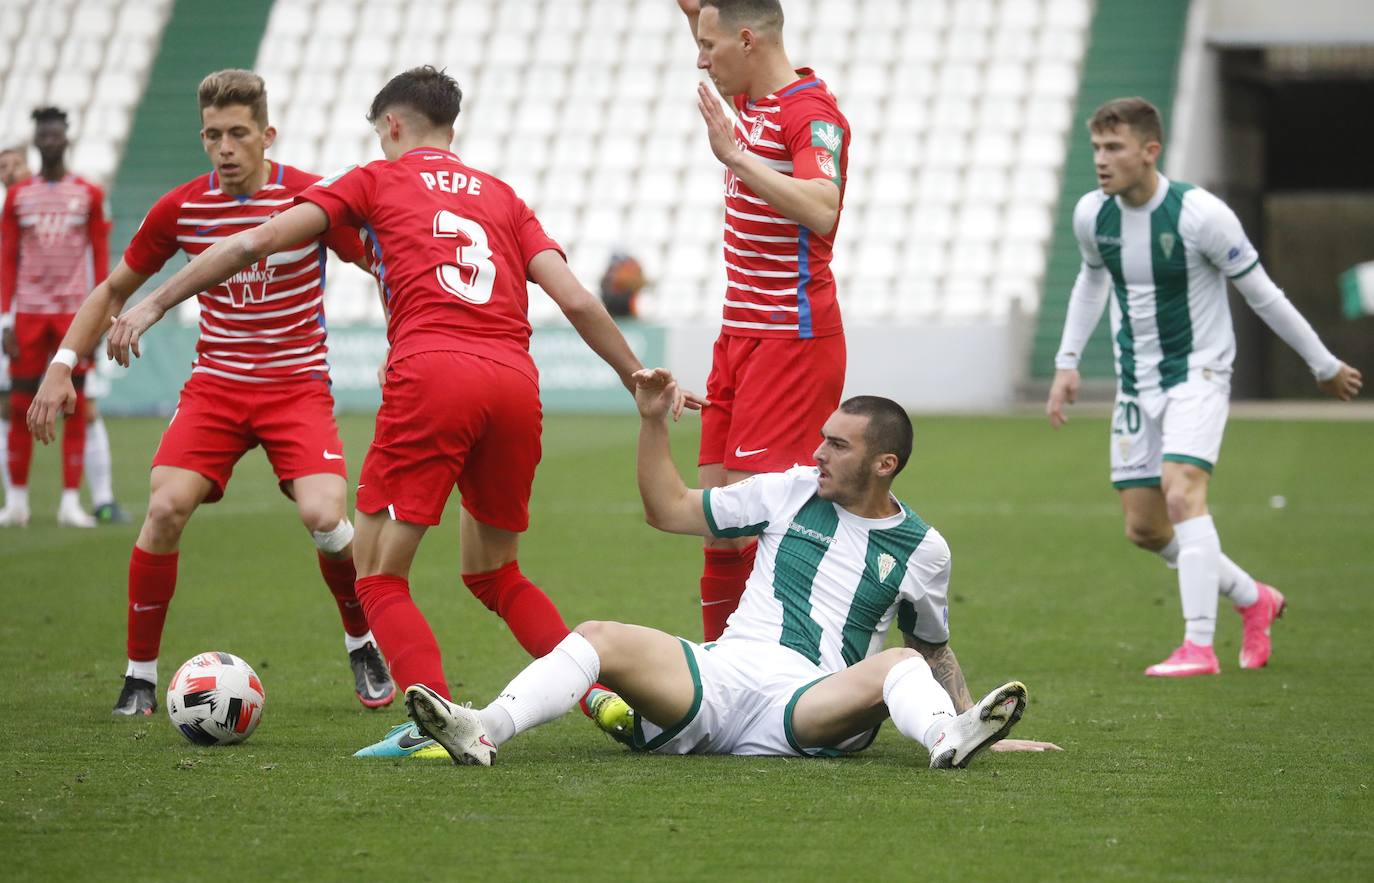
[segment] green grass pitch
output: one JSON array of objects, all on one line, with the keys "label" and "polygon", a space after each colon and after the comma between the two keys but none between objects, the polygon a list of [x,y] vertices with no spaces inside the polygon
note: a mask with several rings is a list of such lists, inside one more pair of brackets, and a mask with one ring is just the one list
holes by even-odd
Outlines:
[{"label": "green grass pitch", "polygon": [[[1173,573],[1123,540],[1115,496],[1106,481],[1106,421],[1083,416],[1057,435],[1034,418],[918,418],[916,453],[897,492],[948,537],[953,549],[952,640],[976,695],[1013,676],[1028,683],[1032,702],[1016,735],[1059,742],[1063,755],[986,755],[971,770],[940,775],[888,725],[871,751],[845,760],[632,757],[575,714],[509,744],[490,771],[430,762],[365,762],[348,756],[403,717],[400,708],[368,713],[353,699],[336,613],[315,567],[312,545],[257,451],[244,458],[223,503],[203,508],[188,527],[162,655],[160,688],[183,658],[208,648],[235,652],[257,667],[269,696],[262,725],[248,744],[203,750],[184,742],[164,717],[115,721],[108,715],[122,677],[127,558],[137,525],[80,532],[53,527],[57,463],[49,448],[35,462],[33,526],[0,533],[0,847],[7,879],[181,879],[221,874],[250,879],[791,879],[1367,879],[1374,856],[1374,689],[1374,532],[1374,424],[1233,420],[1213,485],[1213,508],[1227,553],[1290,597],[1269,669],[1238,672],[1239,618],[1223,605],[1218,633],[1222,677],[1159,682],[1140,673],[1176,646],[1182,632]],[[551,417],[521,566],[556,599],[569,622],[612,617],[697,637],[698,543],[643,526],[633,481],[633,418]],[[411,581],[444,649],[447,672],[459,696],[483,704],[527,661],[507,631],[461,587],[454,509],[427,538]],[[142,515],[147,467],[162,421],[111,420],[120,497]],[[370,419],[352,415],[341,423],[354,470],[371,435]],[[680,464],[691,465],[697,427],[690,417],[673,435]]]}]

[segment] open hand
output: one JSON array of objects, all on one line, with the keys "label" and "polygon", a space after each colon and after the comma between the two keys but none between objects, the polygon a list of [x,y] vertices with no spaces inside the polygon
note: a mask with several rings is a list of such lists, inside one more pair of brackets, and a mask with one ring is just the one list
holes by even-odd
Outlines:
[{"label": "open hand", "polygon": [[59,413],[69,415],[74,413],[76,405],[76,393],[71,378],[71,370],[64,365],[54,365],[49,367],[26,415],[27,426],[34,437],[44,444],[52,442],[56,436],[56,421]]},{"label": "open hand", "polygon": [[107,356],[126,368],[130,363],[130,351],[134,357],[141,357],[140,340],[142,335],[164,316],[164,311],[156,302],[154,297],[148,297],[124,314],[114,318],[107,339]]},{"label": "open hand", "polygon": [[1063,751],[1062,748],[1053,743],[1018,739],[1004,739],[990,746],[989,750],[997,752],[1030,752]]},{"label": "open hand", "polygon": [[702,81],[698,86],[698,107],[706,125],[709,142],[714,155],[723,163],[728,163],[729,159],[740,150],[735,140],[733,120],[722,107],[716,91]]}]

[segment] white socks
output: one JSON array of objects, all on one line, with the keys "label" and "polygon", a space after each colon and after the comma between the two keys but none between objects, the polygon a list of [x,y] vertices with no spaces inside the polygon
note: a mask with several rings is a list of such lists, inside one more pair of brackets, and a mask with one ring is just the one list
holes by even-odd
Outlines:
[{"label": "white socks", "polygon": [[61,493],[59,507],[59,511],[82,511],[80,502],[79,489],[64,488]]},{"label": "white socks", "polygon": [[480,712],[489,737],[498,746],[514,735],[557,718],[573,708],[596,680],[600,672],[600,659],[594,647],[582,636],[573,631],[548,654],[534,661],[515,677],[489,706]]},{"label": "white socks", "polygon": [[1221,546],[1212,517],[1204,515],[1175,524],[1175,536],[1178,543],[1178,563],[1179,581],[1186,640],[1201,646],[1211,646],[1215,632],[1220,576]]},{"label": "white socks", "polygon": [[157,686],[157,659],[145,661],[129,660],[126,670],[126,675],[147,681]]},{"label": "white socks", "polygon": [[[1247,607],[1258,601],[1258,588],[1256,582],[1252,576],[1232,560],[1223,552],[1220,557],[1219,584],[1219,592],[1238,607]],[[1176,535],[1166,547],[1157,553],[1171,569],[1177,569],[1179,546]]]},{"label": "white socks", "polygon": [[355,637],[344,632],[344,641],[347,653],[351,653],[365,646],[369,643],[375,643],[375,640],[370,629],[364,635]]},{"label": "white socks", "polygon": [[115,501],[112,486],[112,461],[108,434],[103,419],[98,418],[88,422],[86,430],[84,460],[84,471],[90,492],[93,509]]},{"label": "white socks", "polygon": [[945,725],[955,717],[953,700],[935,679],[925,659],[918,655],[904,660],[893,667],[886,676],[883,686],[883,697],[895,727],[905,736],[918,742],[930,750]]}]

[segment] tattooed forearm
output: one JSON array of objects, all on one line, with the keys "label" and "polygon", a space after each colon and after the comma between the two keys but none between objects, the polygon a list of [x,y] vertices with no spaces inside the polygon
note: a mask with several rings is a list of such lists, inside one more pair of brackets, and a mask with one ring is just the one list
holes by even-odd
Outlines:
[{"label": "tattooed forearm", "polygon": [[912,638],[908,638],[907,644],[920,652],[930,667],[935,680],[945,689],[953,701],[956,712],[961,713],[972,706],[973,702],[960,666],[952,649],[946,644],[934,645]]}]

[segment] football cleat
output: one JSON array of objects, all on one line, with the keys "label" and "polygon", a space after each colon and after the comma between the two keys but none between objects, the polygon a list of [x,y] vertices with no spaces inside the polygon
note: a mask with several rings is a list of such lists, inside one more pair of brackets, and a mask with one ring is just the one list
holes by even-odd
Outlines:
[{"label": "football cleat", "polygon": [[975,705],[952,719],[940,733],[930,751],[930,769],[966,768],[977,755],[1006,736],[1012,728],[1022,717],[1027,699],[1027,690],[1021,682],[1012,681],[994,690]]},{"label": "football cleat", "polygon": [[112,501],[95,507],[92,513],[98,523],[103,524],[125,524],[131,522],[131,515],[116,502]]},{"label": "football cleat", "polygon": [[369,708],[377,708],[387,706],[394,700],[395,686],[388,669],[380,653],[373,642],[369,642],[363,646],[349,653],[349,660],[355,679],[355,691],[361,704]]},{"label": "football cleat", "polygon": [[632,745],[632,737],[635,714],[634,710],[617,694],[612,691],[594,688],[587,698],[587,704],[590,710],[590,716],[599,729],[617,741],[627,746]]},{"label": "football cleat", "polygon": [[123,687],[112,712],[113,716],[150,716],[157,710],[156,686],[148,681],[130,676],[125,676]]},{"label": "football cleat", "polygon": [[447,752],[432,739],[423,733],[414,723],[406,722],[392,728],[383,739],[378,742],[360,749],[354,753],[353,757],[409,758],[438,757],[448,758]]},{"label": "football cleat", "polygon": [[421,684],[415,684],[406,689],[405,700],[408,714],[421,731],[443,746],[456,764],[490,766],[495,762],[496,748],[487,735],[479,714],[466,705],[458,705],[447,700],[431,689]]},{"label": "football cleat", "polygon": [[1186,639],[1183,644],[1163,661],[1147,668],[1144,674],[1153,677],[1183,677],[1220,674],[1219,665],[1212,647],[1194,644]]},{"label": "football cleat", "polygon": [[93,516],[81,509],[79,505],[60,506],[57,515],[58,526],[80,528],[95,528],[97,523]]},{"label": "football cleat", "polygon": [[27,527],[30,519],[30,513],[27,506],[20,506],[9,502],[0,512],[0,527]]},{"label": "football cleat", "polygon": [[1257,582],[1259,592],[1257,601],[1249,606],[1235,608],[1243,619],[1243,635],[1239,661],[1240,669],[1256,669],[1266,666],[1272,652],[1271,629],[1273,622],[1282,616],[1286,608],[1286,600],[1283,594],[1271,586]]}]

